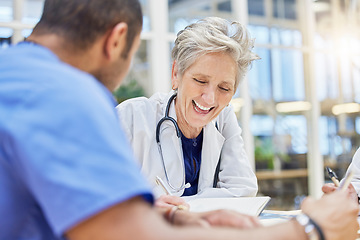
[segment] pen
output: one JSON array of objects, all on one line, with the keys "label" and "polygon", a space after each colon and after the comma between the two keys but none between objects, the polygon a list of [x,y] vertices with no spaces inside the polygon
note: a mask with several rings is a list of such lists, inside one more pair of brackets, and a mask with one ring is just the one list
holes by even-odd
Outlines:
[{"label": "pen", "polygon": [[166,194],[168,195],[172,195],[170,191],[166,186],[162,179],[158,176],[157,175],[155,180],[157,184],[157,185],[161,186]]},{"label": "pen", "polygon": [[339,187],[340,184],[336,174],[331,168],[327,167],[326,168],[326,169],[328,173],[330,179],[332,180],[336,187]]}]

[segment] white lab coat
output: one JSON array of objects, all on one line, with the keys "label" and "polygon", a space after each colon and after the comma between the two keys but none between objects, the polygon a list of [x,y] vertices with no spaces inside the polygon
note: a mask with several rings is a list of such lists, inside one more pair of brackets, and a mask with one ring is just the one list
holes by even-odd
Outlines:
[{"label": "white lab coat", "polygon": [[358,196],[360,195],[360,147],[355,153],[353,157],[352,161],[347,170],[346,175],[348,175],[350,170],[351,171],[354,173],[353,180],[352,179],[351,183],[354,187],[356,191]]},{"label": "white lab coat", "polygon": [[[203,136],[202,154],[198,185],[198,194],[204,197],[255,196],[257,192],[257,179],[250,165],[244,149],[243,141],[241,135],[241,129],[238,124],[235,114],[231,107],[225,107],[218,117],[204,127]],[[155,180],[156,176],[162,177],[164,183],[168,185],[165,175],[161,158],[156,141],[156,127],[159,120],[165,116],[165,110],[169,99],[174,92],[172,91],[168,94],[158,93],[149,98],[141,97],[128,100],[117,106],[117,109],[121,124],[130,142],[141,168],[142,173],[146,176],[153,188],[155,197],[158,197],[164,193],[163,189],[155,184]],[[161,126],[160,135],[160,140],[167,171],[172,186],[179,187],[184,181],[180,144],[176,134],[175,129],[170,121],[164,121]],[[215,170],[219,159],[221,153],[221,161],[219,177],[219,181],[216,188],[212,188]],[[170,107],[169,115],[176,120],[176,114],[173,100]],[[183,194],[183,190],[179,192],[172,192],[173,195],[180,196]],[[219,130],[215,127],[215,120],[217,122]]]}]

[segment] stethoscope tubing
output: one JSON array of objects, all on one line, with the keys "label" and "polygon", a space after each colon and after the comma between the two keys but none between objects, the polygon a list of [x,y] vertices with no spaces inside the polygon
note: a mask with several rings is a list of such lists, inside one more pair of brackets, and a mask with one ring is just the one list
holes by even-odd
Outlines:
[{"label": "stethoscope tubing", "polygon": [[156,141],[159,145],[160,141],[160,129],[161,125],[163,122],[168,120],[172,122],[175,128],[177,135],[178,138],[181,138],[181,135],[180,130],[177,123],[175,119],[169,116],[169,111],[171,103],[172,102],[175,97],[176,99],[177,93],[174,93],[170,98],[168,101],[166,108],[165,115],[163,118],[161,118],[157,125],[156,130]]},{"label": "stethoscope tubing", "polygon": [[[166,180],[171,189],[172,189],[176,192],[178,192],[188,187],[189,185],[190,184],[185,184],[185,168],[184,164],[182,147],[181,140],[181,133],[177,123],[175,119],[169,116],[169,112],[171,103],[176,97],[178,93],[174,93],[169,99],[166,108],[165,112],[165,116],[159,120],[159,121],[156,128],[156,140],[159,152],[162,162],[163,169],[165,174]],[[179,142],[179,144],[181,152],[181,163],[183,171],[183,181],[180,187],[176,187],[172,185],[167,172],[164,157],[163,157],[161,145],[160,140],[160,132],[161,124],[166,121],[170,121],[174,125]]]}]

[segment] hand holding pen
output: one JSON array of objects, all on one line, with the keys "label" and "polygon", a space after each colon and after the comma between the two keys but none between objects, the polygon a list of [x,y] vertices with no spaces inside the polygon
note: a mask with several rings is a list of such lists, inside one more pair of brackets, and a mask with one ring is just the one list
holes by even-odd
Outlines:
[{"label": "hand holding pen", "polygon": [[344,179],[340,183],[335,173],[328,167],[326,167],[330,179],[331,179],[334,184],[326,184],[322,187],[322,191],[326,194],[337,190],[342,189],[342,191],[348,190],[349,194],[350,197],[357,201],[358,201],[358,196],[352,184],[351,185],[351,181],[353,177],[353,172],[351,171],[348,172]]},{"label": "hand holding pen", "polygon": [[335,172],[334,171],[333,172],[331,168],[327,167],[326,168],[326,169],[330,179],[332,180],[336,187],[339,187],[340,183],[339,184],[338,178]]},{"label": "hand holding pen", "polygon": [[155,181],[157,185],[158,185],[162,188],[165,194],[165,195],[160,196],[155,202],[155,206],[160,207],[166,208],[176,206],[181,206],[183,210],[184,209],[189,209],[189,206],[183,198],[177,196],[173,196],[171,193],[171,191],[166,185],[162,179],[158,176],[157,175]]}]

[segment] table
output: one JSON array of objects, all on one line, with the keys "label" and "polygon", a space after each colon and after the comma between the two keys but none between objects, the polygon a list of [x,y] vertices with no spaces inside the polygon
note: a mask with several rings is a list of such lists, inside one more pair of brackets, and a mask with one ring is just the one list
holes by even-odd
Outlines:
[{"label": "table", "polygon": [[308,172],[307,169],[288,169],[284,170],[274,171],[271,170],[257,171],[256,174],[258,180],[268,180],[292,178],[306,177],[308,176]]}]

